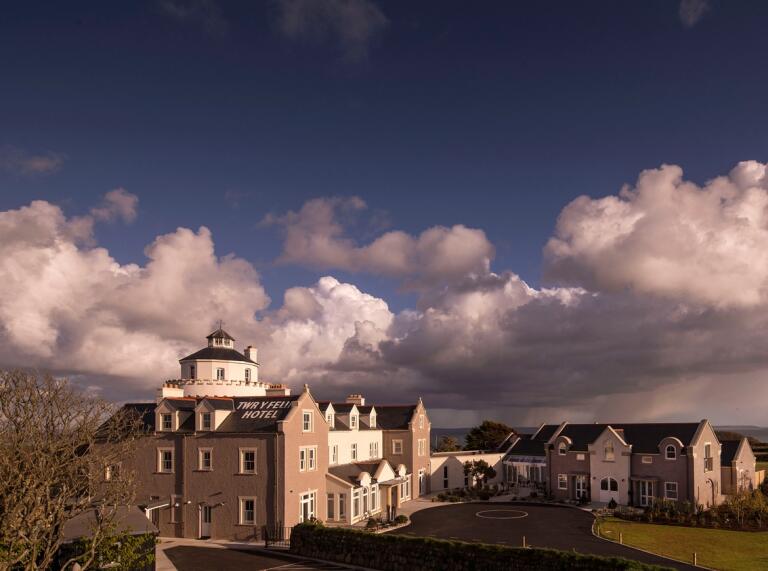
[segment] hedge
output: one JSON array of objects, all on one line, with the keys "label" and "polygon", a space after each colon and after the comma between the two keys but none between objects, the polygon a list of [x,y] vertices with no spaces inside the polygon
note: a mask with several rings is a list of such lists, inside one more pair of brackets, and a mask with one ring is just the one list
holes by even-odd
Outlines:
[{"label": "hedge", "polygon": [[671,568],[654,566],[619,558],[608,558],[547,549],[518,548],[388,534],[373,534],[369,532],[340,528],[328,528],[315,524],[299,524],[292,529],[290,551],[298,555],[386,571],[412,571],[416,569],[428,571],[493,571],[501,569],[519,571],[549,570],[634,571],[666,570]]}]

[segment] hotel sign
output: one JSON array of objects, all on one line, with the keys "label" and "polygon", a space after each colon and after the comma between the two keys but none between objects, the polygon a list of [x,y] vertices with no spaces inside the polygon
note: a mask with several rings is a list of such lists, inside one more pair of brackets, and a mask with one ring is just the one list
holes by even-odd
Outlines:
[{"label": "hotel sign", "polygon": [[291,407],[293,401],[277,400],[272,401],[251,401],[239,402],[237,408],[240,411],[244,411],[240,414],[242,419],[275,419],[280,418],[280,414],[283,410]]}]

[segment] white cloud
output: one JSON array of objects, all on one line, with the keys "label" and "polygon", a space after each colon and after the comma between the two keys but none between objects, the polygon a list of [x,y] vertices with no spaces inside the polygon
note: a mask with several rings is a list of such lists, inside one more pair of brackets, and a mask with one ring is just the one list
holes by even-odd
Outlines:
[{"label": "white cloud", "polygon": [[592,290],[619,291],[628,288],[636,292],[719,307],[764,305],[768,299],[768,259],[764,256],[768,243],[768,182],[765,165],[754,161],[741,162],[726,176],[715,178],[702,187],[683,179],[681,167],[670,165],[642,172],[634,188],[624,188],[619,195],[597,199],[581,196],[564,209],[558,220],[556,234],[547,245],[548,276],[555,281],[582,285]]},{"label": "white cloud", "polygon": [[282,33],[290,39],[321,40],[332,38],[337,42],[346,60],[357,61],[366,58],[371,44],[386,27],[389,21],[378,6],[370,0],[278,0],[280,15],[279,25]]},{"label": "white cloud", "polygon": [[367,206],[361,199],[354,197],[349,199],[333,198],[318,198],[306,202],[299,212],[290,212],[280,217],[270,217],[265,221],[283,226],[285,231],[285,241],[280,261],[325,269],[342,269],[355,272],[365,272],[404,279],[411,285],[430,285],[447,280],[451,281],[472,274],[483,274],[488,272],[495,250],[483,231],[460,225],[449,227],[435,226],[414,237],[402,231],[390,231],[380,236],[368,245],[360,246],[344,235],[344,227],[340,219],[352,212],[363,210]]},{"label": "white cloud", "polygon": [[20,148],[12,146],[4,146],[0,148],[0,171],[5,171],[12,174],[23,176],[30,176],[51,174],[59,170],[65,161],[66,156],[62,153],[50,152],[39,154],[34,154]]},{"label": "white cloud", "polygon": [[119,219],[126,223],[134,222],[137,215],[138,197],[122,188],[117,188],[105,194],[103,201],[101,206],[91,209],[91,214],[95,220],[108,222]]},{"label": "white cloud", "polygon": [[688,28],[695,26],[703,17],[710,8],[710,4],[708,0],[681,0],[678,13],[682,24]]}]

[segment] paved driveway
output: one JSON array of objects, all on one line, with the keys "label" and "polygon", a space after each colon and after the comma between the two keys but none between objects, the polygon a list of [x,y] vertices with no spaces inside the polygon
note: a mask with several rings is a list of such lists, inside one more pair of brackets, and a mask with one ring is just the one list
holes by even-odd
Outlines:
[{"label": "paved driveway", "polygon": [[180,545],[163,550],[166,556],[178,571],[244,570],[253,571],[279,570],[284,571],[311,570],[342,571],[349,571],[350,567],[344,567],[332,564],[308,561],[299,561],[295,558],[286,556],[279,553],[268,553],[251,550],[242,550],[231,548],[216,548],[200,546]]},{"label": "paved driveway", "polygon": [[565,507],[538,505],[487,503],[474,503],[443,506],[416,512],[411,517],[412,524],[395,532],[399,534],[505,545],[515,547],[521,547],[524,535],[528,546],[556,549],[607,556],[616,556],[659,565],[664,565],[686,571],[696,569],[691,565],[682,564],[597,538],[592,533],[593,516],[586,511]]}]

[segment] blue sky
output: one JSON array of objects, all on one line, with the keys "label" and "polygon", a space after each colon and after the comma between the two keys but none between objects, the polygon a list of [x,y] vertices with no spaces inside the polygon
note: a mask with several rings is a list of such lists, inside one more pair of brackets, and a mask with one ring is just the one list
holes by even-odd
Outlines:
[{"label": "blue sky", "polygon": [[[762,255],[768,248],[759,197],[768,196],[768,180],[761,178],[768,149],[767,3],[705,0],[513,2],[462,2],[149,0],[142,2],[15,3],[4,8],[0,32],[0,233],[8,248],[0,265],[0,342],[0,365],[31,364],[75,377],[115,398],[135,398],[157,382],[146,380],[191,348],[217,318],[226,319],[239,339],[259,341],[279,364],[266,372],[295,384],[310,380],[340,393],[360,382],[373,396],[386,396],[381,383],[409,398],[423,394],[461,425],[498,406],[497,417],[528,423],[563,420],[563,406],[577,404],[587,419],[608,413],[622,395],[643,393],[658,402],[647,415],[667,420],[709,414],[723,423],[735,420],[717,408],[725,376],[750,388],[768,371],[768,352],[734,325],[751,319],[751,331],[768,331],[768,270]],[[101,335],[148,359],[140,374],[122,365],[55,361],[61,350],[91,355],[84,327]],[[695,410],[669,407],[660,388],[687,395],[692,388],[708,393]],[[329,250],[292,250],[286,237],[293,233],[308,244],[330,243]],[[418,236],[436,226],[445,250],[430,250]],[[395,230],[395,241],[377,252],[364,247]],[[20,274],[18,264],[37,259],[51,262]],[[19,210],[35,199],[54,206],[29,211]],[[397,267],[386,254],[408,257],[408,268]],[[120,267],[95,259],[100,246]],[[623,184],[636,185],[636,194],[617,196]],[[206,226],[212,236],[176,230]],[[194,274],[194,266],[210,268],[207,278]],[[458,348],[452,357],[442,351],[453,342]],[[496,252],[484,270],[488,247]],[[154,268],[147,263],[169,252]],[[517,276],[536,289],[525,291]],[[185,287],[171,292],[169,280]]]},{"label": "blue sky", "polygon": [[[716,2],[692,28],[681,24],[677,2],[497,2],[471,7],[465,2],[386,2],[379,6],[388,23],[370,38],[366,56],[349,62],[334,35],[290,39],[280,32],[278,7],[272,2],[219,2],[215,8],[221,28],[210,29],[203,14],[180,20],[167,12],[162,2],[18,4],[6,7],[0,30],[1,74],[0,143],[36,152],[53,151],[67,156],[56,176],[22,178],[8,172],[0,175],[0,208],[14,208],[40,197],[62,205],[68,213],[82,213],[109,189],[120,185],[141,198],[140,216],[131,230],[101,228],[98,239],[121,261],[142,261],[142,249],[158,234],[183,226],[212,228],[219,253],[235,252],[257,264],[273,297],[292,284],[314,280],[314,271],[270,267],[281,246],[274,230],[256,226],[264,214],[295,209],[314,196],[358,195],[397,227],[413,233],[432,225],[461,223],[484,229],[498,249],[494,268],[511,268],[535,285],[540,279],[541,250],[563,206],[580,194],[599,196],[614,193],[641,170],[665,163],[681,164],[691,179],[703,182],[743,159],[764,157],[767,143],[766,4],[759,2]],[[393,284],[366,279],[366,286],[400,304]],[[361,239],[370,230],[363,219],[359,226]]]}]

